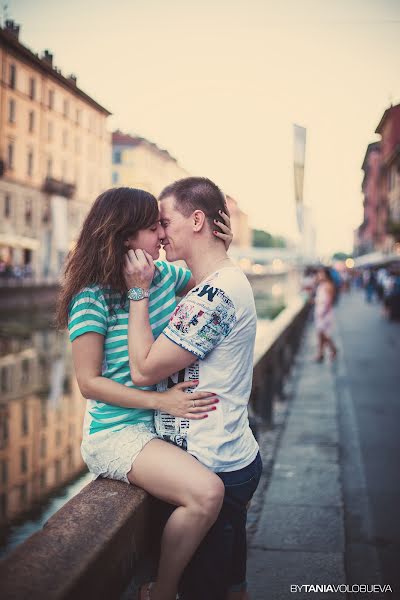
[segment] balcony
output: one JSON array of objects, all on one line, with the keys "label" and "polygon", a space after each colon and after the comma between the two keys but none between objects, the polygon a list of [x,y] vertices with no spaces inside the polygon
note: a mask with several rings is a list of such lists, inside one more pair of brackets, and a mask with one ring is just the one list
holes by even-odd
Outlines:
[{"label": "balcony", "polygon": [[43,191],[49,194],[54,195],[62,196],[69,199],[73,197],[76,188],[75,184],[69,183],[49,177],[46,177],[43,186]]}]

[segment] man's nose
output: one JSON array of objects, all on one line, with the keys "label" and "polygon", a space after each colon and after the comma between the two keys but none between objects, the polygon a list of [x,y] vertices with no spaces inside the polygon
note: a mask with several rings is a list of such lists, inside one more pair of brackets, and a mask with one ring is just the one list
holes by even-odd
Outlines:
[{"label": "man's nose", "polygon": [[158,232],[158,236],[160,240],[164,239],[165,237],[165,229],[160,225],[159,224]]}]

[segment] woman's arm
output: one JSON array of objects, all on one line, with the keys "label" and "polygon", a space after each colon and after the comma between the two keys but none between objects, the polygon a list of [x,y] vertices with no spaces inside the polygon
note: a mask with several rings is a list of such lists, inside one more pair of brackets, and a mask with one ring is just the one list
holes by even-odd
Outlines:
[{"label": "woman's arm", "polygon": [[[195,392],[188,394],[184,392],[185,388],[196,386],[196,382],[186,382],[178,384],[166,392],[161,393],[153,391],[146,391],[128,387],[104,377],[101,375],[103,356],[104,337],[100,334],[92,332],[88,332],[75,339],[72,343],[72,352],[76,378],[81,392],[84,397],[98,400],[107,404],[130,408],[141,408],[166,411],[175,416],[194,419],[204,418],[204,412],[211,410],[213,405],[217,402],[215,395],[207,392]],[[193,400],[196,400],[196,407],[193,407]]]}]

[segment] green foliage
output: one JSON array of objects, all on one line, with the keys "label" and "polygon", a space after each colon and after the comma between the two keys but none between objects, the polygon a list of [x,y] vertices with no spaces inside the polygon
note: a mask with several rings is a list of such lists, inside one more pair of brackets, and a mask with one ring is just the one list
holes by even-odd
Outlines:
[{"label": "green foliage", "polygon": [[285,239],[279,236],[274,236],[267,232],[263,230],[253,229],[253,238],[252,243],[253,247],[269,247],[284,248],[286,247],[286,243]]},{"label": "green foliage", "polygon": [[342,252],[337,252],[333,254],[332,258],[333,260],[344,261],[348,258],[352,258],[352,255]]}]

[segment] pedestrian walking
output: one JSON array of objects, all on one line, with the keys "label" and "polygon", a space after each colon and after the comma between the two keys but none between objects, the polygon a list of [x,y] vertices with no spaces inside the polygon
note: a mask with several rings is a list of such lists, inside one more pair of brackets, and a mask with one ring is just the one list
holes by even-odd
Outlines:
[{"label": "pedestrian walking", "polygon": [[315,300],[314,320],[318,339],[318,352],[315,359],[318,363],[324,361],[324,352],[326,345],[331,353],[331,359],[334,360],[337,354],[337,348],[332,338],[332,333],[334,321],[333,310],[333,306],[335,302],[336,288],[329,268],[325,267],[319,269],[317,274],[318,284]]}]

